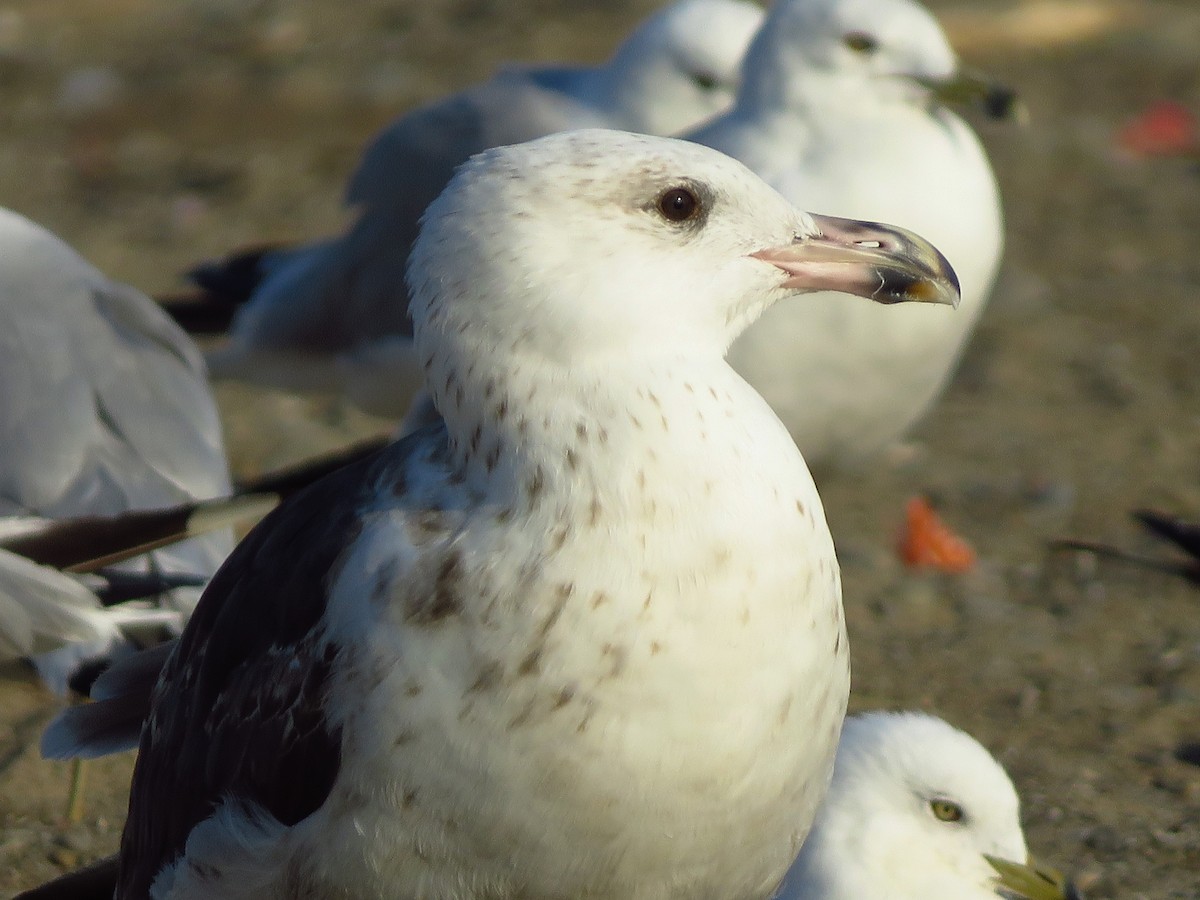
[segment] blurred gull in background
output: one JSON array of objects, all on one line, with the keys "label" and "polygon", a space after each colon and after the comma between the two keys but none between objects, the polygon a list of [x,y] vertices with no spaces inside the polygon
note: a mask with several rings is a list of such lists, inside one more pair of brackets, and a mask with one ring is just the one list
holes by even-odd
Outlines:
[{"label": "blurred gull in background", "polygon": [[[164,507],[229,493],[230,483],[218,416],[200,355],[190,340],[151,300],[128,286],[109,281],[57,237],[12,211],[0,209],[0,517],[0,535],[19,534],[37,526],[36,520]],[[0,550],[0,657],[11,658],[34,654],[40,674],[54,690],[64,691],[71,676],[86,663],[108,656],[128,628],[166,625],[177,631],[196,602],[199,590],[185,587],[168,591],[150,605],[102,607],[99,598],[82,581]],[[210,576],[232,548],[232,535],[222,531],[155,551],[142,561],[124,564],[125,571],[159,575]]]},{"label": "blurred gull in background", "polygon": [[1000,201],[991,168],[974,132],[944,103],[975,98],[996,116],[1013,110],[1012,94],[963,71],[935,17],[913,0],[778,0],[748,50],[738,100],[732,112],[686,136],[738,158],[787,197],[829,214],[900,224],[930,240],[944,252],[960,276],[963,294],[960,310],[846,304],[832,295],[812,296],[801,303],[775,307],[733,345],[729,361],[760,392],[793,433],[811,466],[854,461],[888,447],[927,410],[945,385],[991,290],[1004,243]]},{"label": "blurred gull in background", "polygon": [[455,168],[476,152],[569,129],[606,127],[668,136],[725,111],[736,96],[740,60],[762,17],[762,10],[745,0],[681,0],[644,21],[604,65],[590,68],[509,67],[482,84],[408,113],[384,129],[370,144],[349,184],[346,200],[360,211],[356,223],[341,237],[294,249],[251,253],[196,270],[195,279],[202,289],[197,302],[173,306],[181,322],[194,331],[225,327],[232,316],[229,342],[208,356],[213,376],[244,379],[290,389],[340,392],[366,410],[399,419],[421,381],[411,354],[411,329],[403,280],[404,266],[422,213],[449,180]]}]

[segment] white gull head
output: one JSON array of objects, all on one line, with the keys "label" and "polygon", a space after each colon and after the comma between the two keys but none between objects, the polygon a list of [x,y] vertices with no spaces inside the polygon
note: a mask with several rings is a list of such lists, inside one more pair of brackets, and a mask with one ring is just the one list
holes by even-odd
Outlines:
[{"label": "white gull head", "polygon": [[1006,771],[976,739],[933,716],[916,712],[896,713],[875,712],[848,717],[843,728],[832,784],[807,840],[788,875],[777,900],[853,900],[885,896],[899,900],[994,900],[1004,888],[1004,896],[1026,896],[1002,879],[988,857],[1008,863],[1009,876],[1023,871],[1045,885],[1040,897],[1062,897],[1064,889],[1057,873],[1043,876],[1027,864],[1028,855],[1019,815],[1019,797]]},{"label": "white gull head", "polygon": [[680,0],[645,21],[619,48],[602,70],[596,104],[610,116],[615,127],[648,134],[671,135],[697,125],[732,106],[739,87],[741,60],[764,16],[761,8],[745,0]]}]

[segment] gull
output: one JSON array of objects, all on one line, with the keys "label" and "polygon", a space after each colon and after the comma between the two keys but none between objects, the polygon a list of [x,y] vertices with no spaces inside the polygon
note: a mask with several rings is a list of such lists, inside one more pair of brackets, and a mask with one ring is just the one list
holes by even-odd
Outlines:
[{"label": "gull", "polygon": [[746,54],[740,91],[732,111],[685,136],[737,158],[785,196],[825,213],[895,223],[923,235],[944,251],[962,281],[962,306],[955,312],[911,305],[887,310],[846,304],[830,294],[770,310],[731,347],[730,362],[762,395],[791,430],[810,465],[822,468],[860,461],[894,443],[929,408],[947,382],[990,293],[1003,248],[1002,217],[996,182],[973,129],[946,107],[944,100],[979,98],[997,115],[1012,110],[1012,95],[963,70],[936,19],[914,0],[777,0]]},{"label": "gull", "polygon": [[776,416],[722,358],[730,341],[771,303],[810,291],[840,289],[879,301],[955,302],[953,270],[929,243],[900,229],[813,216],[796,209],[738,163],[697,144],[588,129],[481,153],[463,167],[427,212],[407,270],[416,345],[440,421],[292,496],[251,532],[216,575],[162,671],[142,738],[120,854],[118,898],[298,896],[635,900],[769,898],[795,856],[829,778],[850,683],[839,571],[819,498],[801,455]]},{"label": "gull", "polygon": [[[10,539],[38,527],[42,520],[82,514],[103,515],[167,506],[228,493],[229,479],[218,417],[199,353],[187,336],[149,299],[132,288],[109,280],[53,234],[14,212],[0,208],[0,535]],[[0,658],[34,655],[41,676],[52,689],[63,693],[72,675],[90,660],[107,657],[130,628],[170,626],[177,634],[200,593],[191,587],[165,593],[156,604],[105,608],[88,583],[0,549]],[[211,575],[233,547],[230,534],[219,532],[156,551],[132,568],[147,574]]]},{"label": "gull", "polygon": [[228,293],[246,302],[234,315],[228,343],[208,356],[213,376],[263,382],[287,389],[338,391],[368,410],[399,419],[420,379],[411,357],[411,331],[403,289],[403,267],[422,212],[448,182],[455,168],[476,152],[565,130],[599,126],[666,136],[692,126],[726,109],[735,97],[740,59],[763,16],[760,8],[744,0],[680,0],[644,21],[604,65],[593,67],[508,67],[484,83],[403,115],[372,140],[349,184],[345,200],[358,210],[358,218],[345,235],[296,249],[259,253],[197,270],[197,280],[213,292],[199,307],[207,318],[212,303],[225,307],[222,324],[228,321]]},{"label": "gull", "polygon": [[1006,771],[976,739],[930,714],[872,712],[849,717],[843,726],[832,782],[806,840],[779,893],[776,900],[858,900],[887,897],[896,900],[992,900],[999,895],[1015,900],[1063,900],[1080,897],[1075,888],[1058,873],[1029,858],[1020,822],[1018,795]]}]

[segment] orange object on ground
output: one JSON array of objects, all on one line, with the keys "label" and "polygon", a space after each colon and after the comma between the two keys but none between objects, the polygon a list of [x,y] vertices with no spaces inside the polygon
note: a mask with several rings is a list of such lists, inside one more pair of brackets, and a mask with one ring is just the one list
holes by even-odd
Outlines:
[{"label": "orange object on ground", "polygon": [[1150,105],[1140,114],[1121,128],[1117,135],[1118,146],[1127,153],[1138,158],[1187,156],[1200,152],[1200,134],[1194,115],[1183,105],[1173,101],[1159,101]]},{"label": "orange object on ground", "polygon": [[906,507],[906,520],[899,537],[897,550],[902,562],[913,568],[929,567],[952,573],[961,573],[969,570],[975,565],[976,559],[975,553],[968,543],[956,535],[940,520],[927,499],[918,495],[909,500]]}]

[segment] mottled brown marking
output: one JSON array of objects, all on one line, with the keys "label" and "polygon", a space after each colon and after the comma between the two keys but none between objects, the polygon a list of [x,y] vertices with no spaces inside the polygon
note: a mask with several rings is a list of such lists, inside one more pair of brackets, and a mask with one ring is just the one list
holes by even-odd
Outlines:
[{"label": "mottled brown marking", "polygon": [[409,697],[416,697],[420,695],[423,689],[421,683],[414,678],[410,678],[406,683],[404,689],[405,694]]},{"label": "mottled brown marking", "polygon": [[590,602],[591,609],[596,609],[610,600],[609,596],[604,590],[598,590],[593,595]]},{"label": "mottled brown marking", "polygon": [[796,508],[799,515],[804,516],[806,515],[806,509],[803,503],[799,498],[795,502]]},{"label": "mottled brown marking", "polygon": [[501,453],[501,446],[498,439],[490,448],[484,460],[486,472],[490,473],[493,472],[498,464]]},{"label": "mottled brown marking", "polygon": [[468,453],[472,455],[476,455],[483,433],[483,429],[481,423],[475,427],[470,436]]},{"label": "mottled brown marking", "polygon": [[518,714],[510,720],[507,727],[511,730],[519,727],[527,723],[530,719],[534,710],[534,701],[530,700]]},{"label": "mottled brown marking", "polygon": [[576,424],[576,434],[580,441],[586,443],[589,437],[588,430],[586,423],[581,422]]},{"label": "mottled brown marking", "polygon": [[639,469],[636,475],[636,479],[639,490],[644,492],[646,488],[646,474],[644,469]]},{"label": "mottled brown marking", "polygon": [[415,514],[407,520],[407,535],[415,543],[423,543],[434,537],[443,534],[445,530],[444,518],[441,512],[434,510],[424,510]]},{"label": "mottled brown marking", "polygon": [[496,408],[496,420],[502,422],[508,414],[509,406],[507,397],[503,397],[498,404]]},{"label": "mottled brown marking", "polygon": [[540,670],[540,662],[544,647],[544,642],[538,642],[525,657],[518,666],[516,671],[518,675],[523,677],[537,674]]},{"label": "mottled brown marking", "polygon": [[535,468],[534,473],[526,483],[526,491],[529,507],[532,509],[545,490],[545,473],[540,465]]},{"label": "mottled brown marking", "polygon": [[598,431],[597,437],[600,444],[607,444],[609,435],[607,429],[601,426]]},{"label": "mottled brown marking", "polygon": [[462,613],[462,601],[458,591],[461,575],[461,557],[457,551],[446,553],[435,576],[433,589],[430,595],[413,598],[410,602],[406,611],[406,622],[416,625],[430,625],[439,623],[447,618]]},{"label": "mottled brown marking", "polygon": [[669,431],[669,423],[667,418],[665,414],[660,417],[661,421],[661,425],[664,432]]},{"label": "mottled brown marking", "polygon": [[554,531],[549,549],[550,553],[555,553],[562,549],[570,532],[570,525],[564,524]]},{"label": "mottled brown marking", "polygon": [[394,741],[394,747],[401,747],[411,743],[417,738],[415,732],[408,730],[404,730],[397,735]]},{"label": "mottled brown marking", "polygon": [[562,688],[556,698],[552,707],[552,711],[556,711],[562,708],[572,701],[575,695],[575,690],[572,686],[567,686]]},{"label": "mottled brown marking", "polygon": [[793,696],[789,695],[784,701],[781,706],[778,718],[778,722],[780,726],[785,725],[790,715],[793,703]]},{"label": "mottled brown marking", "polygon": [[635,415],[631,413],[629,416],[630,420],[634,427],[636,429],[640,431],[643,427],[641,420]]},{"label": "mottled brown marking", "polygon": [[588,522],[589,526],[593,527],[597,525],[600,519],[602,508],[599,498],[594,495],[589,506],[589,517]]},{"label": "mottled brown marking", "polygon": [[573,593],[575,588],[574,584],[566,583],[559,585],[556,590],[554,604],[539,630],[539,637],[544,638],[549,632],[561,615],[569,598]]},{"label": "mottled brown marking", "polygon": [[401,798],[401,809],[409,809],[414,806],[418,793],[417,788],[410,788],[404,792]]},{"label": "mottled brown marking", "polygon": [[651,641],[650,646],[650,652],[652,656],[660,653],[662,649],[662,645],[657,641]]},{"label": "mottled brown marking", "polygon": [[485,400],[491,400],[495,393],[497,387],[495,378],[493,377],[486,381],[484,389],[484,396]]},{"label": "mottled brown marking", "polygon": [[574,448],[568,448],[565,455],[565,461],[569,470],[576,471],[578,467],[578,454]]},{"label": "mottled brown marking", "polygon": [[503,525],[512,519],[514,512],[511,507],[503,507],[496,513],[495,520],[497,524]]},{"label": "mottled brown marking", "polygon": [[495,687],[500,683],[503,672],[503,666],[498,660],[492,660],[483,665],[480,669],[475,680],[467,689],[467,694],[485,692]]},{"label": "mottled brown marking", "polygon": [[653,391],[647,391],[648,397],[649,399],[655,407],[661,409],[662,407],[661,402],[657,396]]}]

